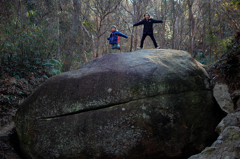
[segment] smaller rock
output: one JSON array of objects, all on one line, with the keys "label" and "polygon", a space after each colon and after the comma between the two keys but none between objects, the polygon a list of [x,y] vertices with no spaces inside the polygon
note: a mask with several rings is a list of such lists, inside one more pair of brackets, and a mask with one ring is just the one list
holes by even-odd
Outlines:
[{"label": "smaller rock", "polygon": [[224,131],[225,128],[229,126],[240,126],[240,112],[235,112],[237,113],[233,113],[229,114],[223,119],[222,120],[216,128],[216,130],[219,134]]},{"label": "smaller rock", "polygon": [[237,102],[237,107],[239,108],[236,108],[240,110],[240,97]]},{"label": "smaller rock", "polygon": [[240,96],[240,90],[235,90],[237,91],[234,91],[232,95],[236,97],[239,96]]},{"label": "smaller rock", "polygon": [[112,91],[111,87],[110,89],[109,87],[108,92],[111,93]]},{"label": "smaller rock", "polygon": [[219,135],[218,140],[222,140],[223,138],[224,137],[220,136]]},{"label": "smaller rock", "polygon": [[219,144],[219,140],[215,141],[212,146],[205,149],[199,154],[193,156],[188,159],[192,159],[232,159],[236,159],[240,158],[240,148],[239,150],[240,142],[240,128],[238,127],[233,126],[229,126],[222,132],[220,136],[224,139],[220,140],[221,142],[222,140],[221,144]]},{"label": "smaller rock", "polygon": [[213,93],[215,98],[222,110],[226,112],[227,113],[233,113],[234,111],[234,105],[232,100],[228,91],[229,89],[228,90],[228,85],[224,84],[216,84],[214,88]]},{"label": "smaller rock", "polygon": [[217,140],[217,141],[220,145],[223,141],[221,140]]},{"label": "smaller rock", "polygon": [[232,94],[231,96],[235,98],[235,99],[239,99],[236,101],[236,111],[240,111],[240,90],[235,90]]}]

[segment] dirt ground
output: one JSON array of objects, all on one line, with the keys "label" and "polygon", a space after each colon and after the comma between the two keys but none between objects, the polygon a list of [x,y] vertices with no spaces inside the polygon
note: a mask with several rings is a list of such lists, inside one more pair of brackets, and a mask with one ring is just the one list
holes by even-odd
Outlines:
[{"label": "dirt ground", "polygon": [[[49,77],[51,77],[44,72],[35,72],[24,76],[24,78],[18,78],[17,76],[13,76],[11,73],[2,75],[4,76],[0,80],[0,159],[21,159],[21,154],[18,141],[17,135],[14,124],[14,117],[19,105]],[[22,159],[24,159],[23,156]]]}]

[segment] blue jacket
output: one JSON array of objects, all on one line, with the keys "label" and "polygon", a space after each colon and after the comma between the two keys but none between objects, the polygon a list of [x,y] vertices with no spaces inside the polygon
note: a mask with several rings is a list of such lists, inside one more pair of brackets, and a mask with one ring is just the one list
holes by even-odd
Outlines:
[{"label": "blue jacket", "polygon": [[119,36],[126,38],[127,38],[129,37],[125,35],[117,30],[113,32],[109,35],[111,36],[107,38],[109,40],[109,44],[118,44],[119,42]]},{"label": "blue jacket", "polygon": [[143,34],[153,34],[153,24],[156,23],[163,23],[163,21],[161,20],[150,19],[146,20],[148,19],[143,19],[143,20],[133,25],[134,26],[144,25]]}]

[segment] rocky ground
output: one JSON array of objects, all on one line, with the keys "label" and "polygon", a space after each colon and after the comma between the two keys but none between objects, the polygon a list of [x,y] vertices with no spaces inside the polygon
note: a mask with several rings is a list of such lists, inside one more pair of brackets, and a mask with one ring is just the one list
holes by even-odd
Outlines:
[{"label": "rocky ground", "polygon": [[[216,78],[216,80],[215,81],[212,77],[212,83],[214,83],[214,87],[213,91],[215,98],[217,101],[222,110],[226,112],[227,116],[223,119],[222,120],[216,128],[217,133],[218,132],[219,136],[217,140],[212,144],[212,146],[206,148],[199,154],[190,157],[190,159],[235,159],[240,158],[240,90],[238,89],[233,89],[238,87],[240,83],[232,83],[231,85],[227,85],[224,79],[222,78]],[[211,74],[213,78],[219,76],[216,74]],[[240,76],[239,74],[236,76]]]},{"label": "rocky ground", "polygon": [[240,33],[238,33],[235,38],[232,42],[232,44],[228,46],[228,52],[222,56],[222,58],[206,69],[211,79],[211,83],[213,90],[214,95],[221,109],[227,113],[227,115],[219,124],[216,129],[219,135],[218,139],[211,146],[206,148],[199,154],[193,156],[189,159],[240,159],[240,47],[239,49],[240,41]]},{"label": "rocky ground", "polygon": [[[235,94],[240,91],[238,90],[234,91],[234,94],[230,94],[229,91],[229,86],[223,83],[217,84],[219,83],[217,83],[214,88],[213,92],[216,99],[221,109],[227,113],[227,115],[219,124],[216,128],[216,130],[219,134],[219,136],[217,140],[212,144],[212,146],[206,148],[199,154],[193,156],[189,159],[233,159],[240,158],[240,110],[239,112],[240,104],[239,94]],[[237,102],[233,102],[232,97],[233,99],[233,96],[238,98]]]}]

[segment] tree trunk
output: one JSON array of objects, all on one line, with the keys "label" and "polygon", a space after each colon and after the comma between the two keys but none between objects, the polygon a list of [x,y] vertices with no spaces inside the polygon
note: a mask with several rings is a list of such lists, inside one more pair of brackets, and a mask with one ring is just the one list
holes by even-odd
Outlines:
[{"label": "tree trunk", "polygon": [[[159,19],[160,19],[159,8],[162,4],[161,5],[162,1],[163,0],[161,0],[160,5],[159,7],[159,1],[158,0],[154,0],[155,6],[154,10],[155,9],[156,18]],[[158,38],[157,36],[156,40],[159,44],[159,46],[162,46],[161,33],[161,25],[158,25]],[[160,40],[160,44],[159,42]]]},{"label": "tree trunk", "polygon": [[[83,27],[83,25],[82,20],[83,22],[82,16],[79,17],[80,25],[80,32],[82,33],[80,33],[82,36],[82,42],[81,40],[82,45],[82,49],[81,53],[83,54],[85,61],[86,62],[88,62],[87,56],[85,52],[86,46],[85,37]],[[82,10],[82,0],[80,0],[80,11],[81,9],[80,13]]]},{"label": "tree trunk", "polygon": [[179,38],[179,28],[180,18],[178,17],[176,18],[175,27],[176,32],[175,41],[175,47],[174,45],[175,49],[179,49],[179,44],[180,46],[179,41],[180,43]]},{"label": "tree trunk", "polygon": [[73,18],[73,22],[70,38],[69,45],[69,49],[65,58],[65,62],[63,67],[63,71],[65,72],[70,70],[72,63],[73,57],[73,53],[75,49],[76,39],[78,31],[79,23],[80,8],[80,4],[79,0],[73,0],[73,7],[74,13]]},{"label": "tree trunk", "polygon": [[56,57],[59,57],[60,55],[60,33],[59,22],[59,18],[58,14],[59,6],[57,1],[59,0],[57,0],[55,1],[56,7],[56,23],[55,21],[57,28],[57,36],[56,34],[57,38],[56,36],[57,42],[57,52]]},{"label": "tree trunk", "polygon": [[[162,48],[166,48],[166,44],[165,33],[165,23],[161,26],[163,26],[162,31],[163,29],[162,36],[163,40],[162,38],[163,41],[162,42]],[[162,14],[166,21],[167,15],[166,17],[167,13],[166,15],[167,2],[168,1],[164,0],[164,12],[162,12]]]},{"label": "tree trunk", "polygon": [[[208,10],[208,22],[209,32],[210,36],[212,36],[212,32],[211,27],[212,29],[211,24],[211,3],[209,3],[209,4],[208,8],[209,6]],[[211,52],[212,46],[211,48],[212,43],[209,39],[208,45],[208,49],[207,51],[208,53],[210,62],[209,60],[210,63],[212,61],[211,57],[212,58]]]},{"label": "tree trunk", "polygon": [[[85,49],[86,49],[86,42],[84,37],[84,33],[81,34],[83,34],[82,47],[82,52],[84,56],[85,60],[85,62],[89,62],[88,61]],[[82,31],[83,31],[83,30],[82,29]]]},{"label": "tree trunk", "polygon": [[202,41],[202,53],[203,57],[205,57],[205,53],[206,49],[205,40],[206,29],[205,24],[203,24],[203,28]]},{"label": "tree trunk", "polygon": [[172,0],[172,27],[173,31],[172,38],[172,49],[176,49],[174,48],[175,34],[175,20],[176,22],[175,17],[175,11],[174,4],[174,0]]},{"label": "tree trunk", "polygon": [[193,2],[190,2],[190,0],[187,0],[188,5],[189,17],[189,42],[188,47],[189,45],[188,49],[191,55],[193,54],[191,46],[193,45],[191,45],[192,41],[192,24],[193,20],[192,7]]},{"label": "tree trunk", "polygon": [[199,1],[197,0],[197,6],[198,8],[197,13],[196,20],[194,20],[194,24],[192,32],[193,32],[191,44],[191,53],[193,57],[195,57],[194,48],[195,42],[195,38],[197,30],[197,26],[198,20],[200,14],[200,10]]},{"label": "tree trunk", "polygon": [[[21,30],[23,30],[23,11],[22,11],[22,3],[21,0],[19,0],[19,5],[20,5],[20,14],[19,15],[20,15]],[[22,56],[23,56],[23,41],[21,41],[21,43],[20,43],[20,49],[21,49]],[[20,33],[20,35],[22,37],[23,31]],[[23,57],[22,58],[23,58]]]},{"label": "tree trunk", "polygon": [[97,49],[95,57],[96,59],[98,57],[99,49],[99,38],[100,32],[99,34],[99,29],[98,16],[96,18],[97,34],[97,42],[96,40]]},{"label": "tree trunk", "polygon": [[90,34],[85,27],[82,22],[81,20],[82,30],[83,28],[83,30],[87,35],[88,36],[92,43],[92,45],[93,57],[96,57],[96,53],[95,46],[94,37],[90,35]]},{"label": "tree trunk", "polygon": [[184,15],[182,15],[181,18],[181,24],[180,29],[179,42],[179,49],[181,49],[181,43],[183,39],[184,25]]},{"label": "tree trunk", "polygon": [[[164,23],[160,28],[159,26],[159,32],[160,42],[160,46],[163,47],[163,43],[164,39],[163,34],[163,27]],[[164,20],[163,7],[163,0],[161,0],[160,4],[161,8],[161,16],[162,20]]]},{"label": "tree trunk", "polygon": [[[134,50],[137,50],[138,36],[138,27],[135,27],[134,36]],[[134,1],[133,6],[135,18],[134,16],[133,20],[135,24],[136,22],[136,17],[138,17],[137,12],[138,14],[136,3],[136,1]]]}]

